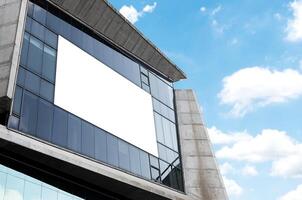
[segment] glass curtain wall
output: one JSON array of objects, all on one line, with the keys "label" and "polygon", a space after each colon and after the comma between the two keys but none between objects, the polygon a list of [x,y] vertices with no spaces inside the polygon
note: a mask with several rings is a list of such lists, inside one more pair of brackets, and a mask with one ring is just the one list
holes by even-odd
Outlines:
[{"label": "glass curtain wall", "polygon": [[[97,161],[106,163],[112,166],[131,173],[140,177],[158,182],[183,192],[183,183],[178,144],[175,118],[173,89],[172,84],[156,75],[141,65],[108,46],[81,30],[72,19],[66,21],[52,14],[52,10],[47,10],[29,1],[27,17],[20,62],[13,104],[12,114],[9,121],[9,127],[69,150]],[[54,105],[54,96],[58,35],[63,37],[108,66],[149,93],[153,97],[154,120],[156,128],[159,158],[155,157],[148,153],[118,138],[98,127]]]}]

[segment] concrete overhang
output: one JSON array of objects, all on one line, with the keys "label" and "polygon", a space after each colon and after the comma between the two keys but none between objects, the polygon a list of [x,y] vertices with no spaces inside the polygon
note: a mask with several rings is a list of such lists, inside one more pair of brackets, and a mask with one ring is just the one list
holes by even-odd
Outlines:
[{"label": "concrete overhang", "polygon": [[[24,166],[32,166],[33,170],[26,171],[31,175],[40,170],[49,172],[67,180],[71,180],[95,191],[105,191],[106,194],[111,194],[118,195],[118,199],[136,200],[140,199],[149,200],[190,200],[189,196],[164,186],[135,176],[89,159],[83,156],[71,152],[51,144],[8,129],[4,126],[0,125],[0,156],[1,162],[4,162],[6,158],[16,160],[16,162],[22,162],[26,164]],[[47,183],[50,178],[43,180],[43,177],[37,176]],[[55,182],[60,185],[60,181]],[[67,189],[71,188],[68,184]],[[25,169],[22,165],[21,169]]]},{"label": "concrete overhang", "polygon": [[72,17],[89,28],[101,37],[109,42],[113,45],[129,54],[144,63],[151,68],[161,74],[169,80],[173,82],[186,78],[184,72],[180,69],[150,41],[144,37],[142,33],[135,28],[132,24],[105,0],[47,0],[54,6],[67,13]]}]

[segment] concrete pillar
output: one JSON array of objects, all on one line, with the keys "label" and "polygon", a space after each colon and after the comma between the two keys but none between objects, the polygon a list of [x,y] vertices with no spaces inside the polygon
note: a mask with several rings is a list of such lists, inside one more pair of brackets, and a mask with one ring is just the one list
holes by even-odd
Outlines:
[{"label": "concrete pillar", "polygon": [[192,90],[176,90],[175,92],[176,104],[180,142],[184,173],[185,187],[186,193],[194,199],[205,200],[226,200],[228,199],[222,178],[216,163],[215,158],[207,132],[206,128],[203,122],[202,117],[198,103],[197,98]]},{"label": "concrete pillar", "polygon": [[11,99],[13,95],[14,86],[16,74],[18,66],[21,49],[23,31],[26,15],[27,0],[0,0],[0,115],[5,112],[9,110]]}]

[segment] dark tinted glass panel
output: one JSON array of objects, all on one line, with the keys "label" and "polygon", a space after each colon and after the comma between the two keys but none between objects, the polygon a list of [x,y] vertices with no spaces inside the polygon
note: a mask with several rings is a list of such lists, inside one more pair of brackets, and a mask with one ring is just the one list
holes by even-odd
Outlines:
[{"label": "dark tinted glass panel", "polygon": [[106,136],[107,134],[106,132],[98,128],[95,128],[95,158],[98,160],[105,162],[107,161],[107,140]]},{"label": "dark tinted glass panel", "polygon": [[17,82],[19,85],[24,86],[25,82],[25,77],[26,71],[21,67],[19,67],[18,73]]},{"label": "dark tinted glass panel", "polygon": [[10,116],[9,119],[9,128],[10,128],[18,130],[19,126],[19,118],[18,118],[14,116]]},{"label": "dark tinted glass panel", "polygon": [[33,14],[33,18],[37,20],[39,22],[43,24],[45,24],[46,20],[46,11],[40,7],[36,5],[35,4]]},{"label": "dark tinted glass panel", "polygon": [[60,33],[61,23],[60,25],[61,21],[61,20],[50,13],[48,12],[47,14],[47,18],[46,23],[48,28],[52,30],[54,32],[58,34]]},{"label": "dark tinted glass panel", "polygon": [[150,177],[150,166],[148,154],[142,151],[140,151],[140,158],[141,170],[142,174],[141,175],[146,178],[150,179],[151,175]]},{"label": "dark tinted glass panel", "polygon": [[38,112],[37,131],[37,136],[42,139],[47,141],[51,141],[52,128],[53,124],[53,114],[54,110],[53,105],[45,101],[40,99],[39,101]]},{"label": "dark tinted glass panel", "polygon": [[52,48],[49,47],[45,45],[44,47],[43,60],[43,66],[42,73],[43,77],[44,77],[52,82],[54,82],[55,76],[56,57],[56,51]]},{"label": "dark tinted glass panel", "polygon": [[29,34],[25,32],[24,34],[23,41],[22,49],[21,54],[21,59],[20,61],[21,65],[26,66],[27,64],[27,56],[29,45]]},{"label": "dark tinted glass panel", "polygon": [[132,173],[133,171],[133,173],[141,175],[140,162],[140,152],[139,154],[140,150],[139,149],[133,146],[131,146],[129,147],[130,157],[130,169]]},{"label": "dark tinted glass panel", "polygon": [[34,5],[32,2],[28,2],[28,6],[27,15],[32,16],[33,15]]},{"label": "dark tinted glass panel", "polygon": [[34,71],[40,74],[41,72],[42,63],[43,47],[43,43],[37,39],[33,37],[30,37],[30,42],[28,56],[28,67]]},{"label": "dark tinted glass panel", "polygon": [[[83,41],[83,45],[82,43],[83,48],[88,54],[92,55],[93,53],[93,49],[94,43],[97,41],[93,40],[95,39],[91,37],[84,33],[83,33],[82,37]],[[77,41],[80,42],[82,41]]]},{"label": "dark tinted glass panel", "polygon": [[64,111],[58,108],[55,108],[54,111],[54,123],[53,128],[52,141],[56,144],[60,146],[67,147],[67,136],[68,114]]},{"label": "dark tinted glass panel", "polygon": [[22,90],[21,88],[17,86],[15,90],[14,100],[13,105],[13,112],[18,115],[20,114],[21,105],[22,97]]},{"label": "dark tinted glass panel", "polygon": [[45,29],[46,28],[34,20],[32,20],[31,31],[32,34],[41,40],[44,41]]},{"label": "dark tinted glass panel", "polygon": [[118,141],[119,158],[119,167],[127,170],[130,170],[130,166],[129,149],[129,145],[125,142],[121,140]]},{"label": "dark tinted glass panel", "polygon": [[28,71],[27,70],[25,81],[25,88],[35,93],[35,94],[39,94],[40,84],[40,78],[36,75]]},{"label": "dark tinted glass panel", "polygon": [[54,86],[48,82],[44,80],[41,80],[40,93],[41,97],[42,97],[49,101],[53,102],[54,88]]},{"label": "dark tinted glass panel", "polygon": [[57,35],[47,29],[45,31],[45,42],[52,47],[56,49],[57,49],[58,37]]},{"label": "dark tinted glass panel", "polygon": [[93,158],[95,157],[94,150],[95,150],[95,146],[94,127],[90,124],[86,122],[82,121],[82,153]]},{"label": "dark tinted glass panel", "polygon": [[77,117],[71,114],[69,114],[68,117],[68,148],[69,148],[77,152],[81,152],[81,120]]},{"label": "dark tinted glass panel", "polygon": [[83,48],[83,42],[84,44],[83,37],[84,33],[78,29],[74,27],[72,27],[71,38],[71,42],[81,48]]},{"label": "dark tinted glass panel", "polygon": [[24,92],[23,97],[23,103],[21,115],[20,124],[20,130],[27,133],[34,135],[35,135],[36,131],[37,118],[38,104],[38,98],[35,96],[27,92]]},{"label": "dark tinted glass panel", "polygon": [[107,134],[107,160],[109,164],[116,166],[118,166],[118,142],[117,138],[111,135]]}]

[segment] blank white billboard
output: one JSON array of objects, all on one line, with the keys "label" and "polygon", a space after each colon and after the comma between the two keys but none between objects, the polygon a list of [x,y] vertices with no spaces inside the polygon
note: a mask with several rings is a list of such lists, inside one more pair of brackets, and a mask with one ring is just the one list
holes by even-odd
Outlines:
[{"label": "blank white billboard", "polygon": [[153,113],[152,100],[151,95],[146,92],[99,61],[62,37],[59,36],[56,79],[55,90],[55,104],[60,107],[121,138],[158,157],[156,137]]}]

